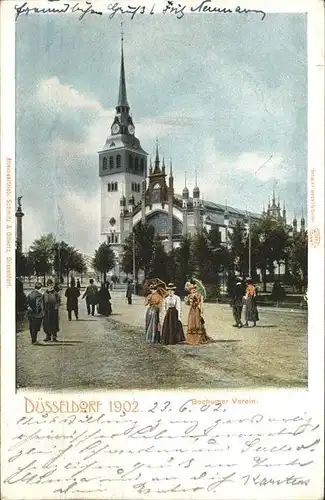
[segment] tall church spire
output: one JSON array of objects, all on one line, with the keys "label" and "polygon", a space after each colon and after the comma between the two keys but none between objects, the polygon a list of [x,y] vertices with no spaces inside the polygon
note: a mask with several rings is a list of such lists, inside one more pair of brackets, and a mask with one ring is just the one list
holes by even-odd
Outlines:
[{"label": "tall church spire", "polygon": [[119,90],[117,107],[125,107],[129,108],[129,105],[127,100],[126,83],[125,74],[124,61],[124,57],[123,44],[124,40],[123,23],[121,23],[121,60],[120,73]]}]

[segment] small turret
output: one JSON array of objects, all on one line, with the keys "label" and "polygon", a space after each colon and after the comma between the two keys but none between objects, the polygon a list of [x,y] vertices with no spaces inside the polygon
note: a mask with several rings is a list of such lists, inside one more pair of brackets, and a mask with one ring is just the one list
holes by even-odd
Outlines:
[{"label": "small turret", "polygon": [[197,181],[197,171],[195,171],[195,185],[193,191],[193,206],[197,206],[199,205],[200,193],[199,186],[198,188]]},{"label": "small turret", "polygon": [[295,215],[294,214],[293,225],[293,233],[296,233],[297,231],[297,220]]},{"label": "small turret", "polygon": [[304,215],[302,210],[302,215],[300,223],[300,229],[301,233],[305,232],[305,220]]},{"label": "small turret", "polygon": [[173,190],[174,183],[173,174],[172,161],[170,158],[170,163],[169,180],[169,188]]},{"label": "small turret", "polygon": [[286,208],[285,203],[284,201],[283,208],[282,216],[284,224],[286,224]]},{"label": "small turret", "polygon": [[165,162],[164,155],[163,153],[162,168],[162,172],[165,176],[166,171]]},{"label": "small turret", "polygon": [[188,200],[189,198],[189,191],[187,187],[184,187],[184,188],[182,192],[182,196],[183,200]]}]

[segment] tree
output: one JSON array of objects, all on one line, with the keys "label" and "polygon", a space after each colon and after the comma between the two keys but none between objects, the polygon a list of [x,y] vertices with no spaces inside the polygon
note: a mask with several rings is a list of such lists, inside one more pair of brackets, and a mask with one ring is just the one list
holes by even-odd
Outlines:
[{"label": "tree", "polygon": [[278,262],[278,265],[285,261],[289,244],[288,235],[283,225],[273,217],[266,214],[252,229],[254,244],[253,242],[254,253],[256,264],[261,270],[263,283],[263,290],[266,291],[267,271],[272,275],[274,274],[274,262]]},{"label": "tree", "polygon": [[171,272],[169,264],[170,262],[170,258],[165,251],[163,244],[159,237],[157,236],[154,241],[153,248],[153,252],[148,271],[148,277],[155,278],[157,277],[166,282],[171,281]]},{"label": "tree", "polygon": [[173,278],[177,287],[183,287],[187,279],[191,277],[193,273],[195,263],[193,262],[192,241],[191,237],[189,236],[183,236],[180,243],[180,246],[174,250],[170,257],[174,259],[173,270],[175,267],[175,277]]},{"label": "tree", "polygon": [[51,232],[50,234],[42,236],[38,239],[34,240],[33,244],[31,245],[29,254],[32,261],[35,272],[37,276],[43,276],[44,285],[45,287],[46,274],[50,272],[53,262],[54,253],[55,237]]},{"label": "tree", "polygon": [[230,243],[230,257],[229,261],[231,272],[237,271],[242,275],[247,274],[248,270],[248,259],[247,236],[247,232],[244,223],[241,221],[237,221],[234,227],[233,232],[229,235]]},{"label": "tree", "polygon": [[125,241],[123,245],[123,252],[121,262],[121,266],[124,272],[128,274],[133,272],[133,236],[134,238],[136,273],[135,279],[138,280],[138,273],[141,268],[144,271],[145,279],[148,275],[153,255],[153,248],[155,232],[154,227],[140,222],[134,227],[133,232]]},{"label": "tree", "polygon": [[93,267],[98,271],[104,274],[104,281],[106,281],[106,276],[109,271],[114,268],[116,262],[115,259],[115,255],[112,249],[108,243],[104,241],[98,248],[95,253],[92,263]]},{"label": "tree", "polygon": [[16,262],[16,275],[17,277],[28,276],[29,269],[28,268],[28,262],[27,257],[23,254],[19,248],[16,248],[15,256]]},{"label": "tree", "polygon": [[308,283],[308,241],[307,232],[300,233],[296,233],[293,238],[289,253],[290,259],[290,264],[291,272],[294,278],[294,282],[299,289],[306,288]]},{"label": "tree", "polygon": [[204,281],[205,283],[214,284],[218,282],[218,277],[217,270],[214,266],[215,261],[214,254],[213,250],[209,242],[207,230],[204,230],[193,236],[192,243],[192,248],[193,270],[197,277]]},{"label": "tree", "polygon": [[72,271],[80,272],[81,273],[86,271],[87,267],[83,257],[81,253],[72,246],[68,245],[68,243],[63,241],[54,243],[54,257],[53,262],[55,271],[60,280],[62,276],[66,275],[67,279],[67,284],[69,281],[69,273]]}]

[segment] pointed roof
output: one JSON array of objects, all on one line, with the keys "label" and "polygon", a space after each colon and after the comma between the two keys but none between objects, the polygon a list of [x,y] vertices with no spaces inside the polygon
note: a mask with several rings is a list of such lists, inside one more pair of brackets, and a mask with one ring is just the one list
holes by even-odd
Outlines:
[{"label": "pointed roof", "polygon": [[273,186],[273,193],[272,202],[272,206],[275,207],[276,205],[275,193],[275,189]]},{"label": "pointed roof", "polygon": [[185,171],[185,183],[182,193],[182,197],[186,199],[188,199],[189,195],[189,191],[187,187],[187,171]]},{"label": "pointed roof", "polygon": [[120,73],[119,88],[118,101],[117,106],[120,107],[120,106],[129,107],[128,101],[127,100],[126,83],[125,74],[124,61],[123,40],[123,33],[122,31],[121,44],[121,60]]},{"label": "pointed roof", "polygon": [[197,184],[197,170],[195,170],[195,185],[193,189],[193,197],[195,198],[199,198],[200,194],[200,192],[199,188]]},{"label": "pointed roof", "polygon": [[158,139],[156,139],[156,151],[154,171],[153,173],[155,174],[157,173],[161,173],[160,164],[159,156],[158,145]]},{"label": "pointed roof", "polygon": [[173,170],[172,163],[172,159],[170,159],[170,167],[169,176],[170,178],[173,177]]}]

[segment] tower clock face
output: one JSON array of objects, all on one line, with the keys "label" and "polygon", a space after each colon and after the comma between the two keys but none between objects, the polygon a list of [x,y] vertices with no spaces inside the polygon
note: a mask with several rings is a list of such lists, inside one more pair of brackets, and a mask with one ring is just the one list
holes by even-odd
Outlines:
[{"label": "tower clock face", "polygon": [[130,134],[134,134],[135,129],[133,125],[131,123],[128,127],[128,130]]},{"label": "tower clock face", "polygon": [[112,127],[112,132],[113,134],[117,134],[119,132],[120,128],[118,124],[116,122]]}]

